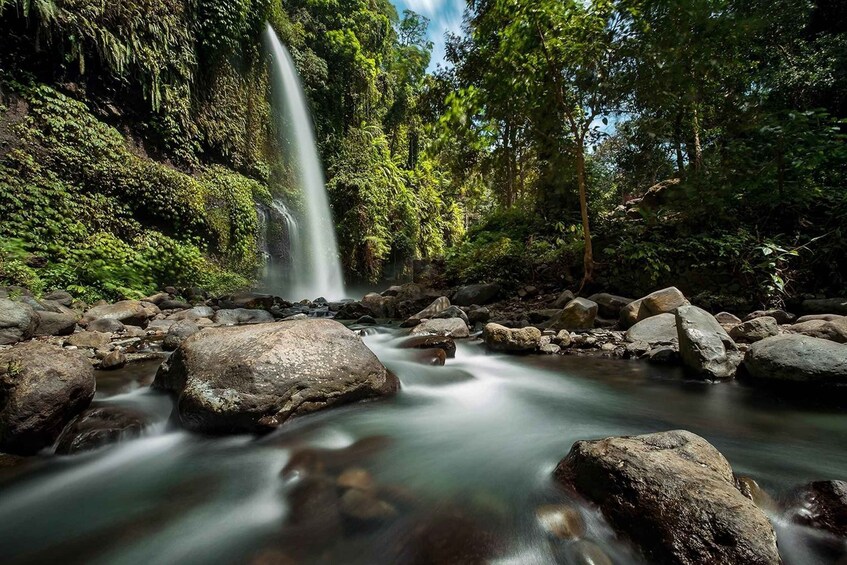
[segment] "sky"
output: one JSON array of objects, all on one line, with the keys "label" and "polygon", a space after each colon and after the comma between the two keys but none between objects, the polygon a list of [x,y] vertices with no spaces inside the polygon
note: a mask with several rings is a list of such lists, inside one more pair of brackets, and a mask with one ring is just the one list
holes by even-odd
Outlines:
[{"label": "sky", "polygon": [[464,0],[391,0],[401,16],[404,9],[410,9],[430,19],[429,36],[434,45],[430,69],[434,69],[438,63],[444,65],[444,51],[445,43],[444,36],[446,32],[460,33],[462,15],[466,5]]}]

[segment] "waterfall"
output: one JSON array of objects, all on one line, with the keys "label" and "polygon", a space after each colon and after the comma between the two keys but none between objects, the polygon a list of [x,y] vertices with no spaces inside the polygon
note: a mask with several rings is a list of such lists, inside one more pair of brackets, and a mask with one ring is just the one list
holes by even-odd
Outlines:
[{"label": "waterfall", "polygon": [[[272,104],[280,122],[281,146],[291,149],[291,159],[302,203],[302,212],[296,220],[281,202],[274,202],[274,211],[283,217],[289,231],[290,260],[286,288],[272,289],[288,298],[296,300],[321,296],[331,300],[343,298],[345,292],[334,227],[311,119],[298,74],[288,51],[278,38],[272,27],[268,24],[266,34],[273,59],[272,76]],[[265,281],[268,287],[272,281]]]}]

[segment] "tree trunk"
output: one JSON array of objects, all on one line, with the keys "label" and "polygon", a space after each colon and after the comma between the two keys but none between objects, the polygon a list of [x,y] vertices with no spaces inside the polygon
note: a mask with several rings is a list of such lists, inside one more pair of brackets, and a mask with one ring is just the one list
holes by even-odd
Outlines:
[{"label": "tree trunk", "polygon": [[578,143],[576,159],[580,206],[581,213],[584,243],[584,275],[580,289],[581,291],[587,282],[592,281],[594,268],[593,252],[587,204],[587,194],[584,141],[578,138]]},{"label": "tree trunk", "polygon": [[683,179],[685,175],[685,163],[682,148],[682,117],[679,113],[676,118],[674,130],[676,156],[677,168],[680,179]]},{"label": "tree trunk", "polygon": [[694,168],[696,172],[700,172],[703,168],[703,160],[701,138],[700,136],[701,132],[700,130],[699,115],[696,104],[693,109],[693,123],[694,145],[694,151],[695,155],[694,162]]}]

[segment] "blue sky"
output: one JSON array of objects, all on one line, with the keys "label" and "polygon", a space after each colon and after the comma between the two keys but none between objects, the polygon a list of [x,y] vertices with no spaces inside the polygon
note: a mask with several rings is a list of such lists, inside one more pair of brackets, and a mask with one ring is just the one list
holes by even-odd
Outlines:
[{"label": "blue sky", "polygon": [[430,19],[429,35],[434,44],[434,48],[430,68],[434,69],[437,63],[443,63],[445,42],[444,37],[445,33],[449,31],[456,33],[460,32],[463,12],[466,6],[465,0],[392,0],[401,16],[404,9],[410,9]]}]

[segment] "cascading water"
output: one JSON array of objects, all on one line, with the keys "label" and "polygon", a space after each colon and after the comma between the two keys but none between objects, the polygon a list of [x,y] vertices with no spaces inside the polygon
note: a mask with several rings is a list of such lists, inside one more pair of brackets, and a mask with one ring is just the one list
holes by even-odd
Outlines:
[{"label": "cascading water", "polygon": [[[289,223],[290,259],[286,288],[268,288],[291,299],[314,298],[320,296],[330,299],[344,298],[344,287],[335,233],[311,119],[298,75],[289,52],[278,38],[272,27],[268,25],[266,31],[267,40],[274,62],[271,74],[273,82],[272,104],[280,122],[279,127],[281,146],[291,148],[291,160],[302,202],[302,215],[296,222],[285,207],[275,210]],[[266,287],[277,282],[265,280]],[[274,208],[279,207],[282,203],[274,202]]]}]

